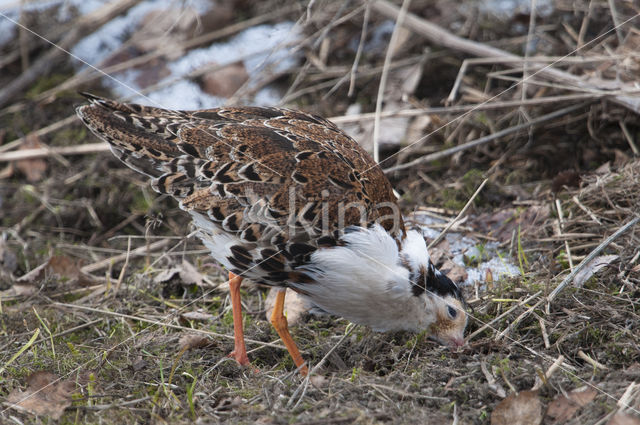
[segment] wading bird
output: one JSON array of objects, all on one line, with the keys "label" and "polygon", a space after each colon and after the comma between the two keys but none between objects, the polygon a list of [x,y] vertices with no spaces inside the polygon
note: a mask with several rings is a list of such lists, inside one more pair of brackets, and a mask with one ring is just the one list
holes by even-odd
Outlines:
[{"label": "wading bird", "polygon": [[464,300],[458,286],[431,264],[424,239],[419,230],[406,229],[390,184],[381,169],[359,145],[332,123],[320,117],[287,109],[264,107],[227,107],[194,111],[177,111],[117,102],[85,93],[91,103],[77,108],[78,117],[100,138],[109,143],[113,153],[129,167],[150,177],[153,190],[176,197],[180,207],[191,215],[199,236],[214,258],[229,270],[230,295],[233,309],[235,350],[230,354],[242,365],[249,364],[244,341],[239,287],[244,278],[279,288],[271,321],[300,371],[305,375],[308,369],[289,332],[283,310],[286,287],[297,291],[322,310],[379,331],[402,330],[418,331],[427,330],[431,338],[452,346],[461,346],[467,319]]}]

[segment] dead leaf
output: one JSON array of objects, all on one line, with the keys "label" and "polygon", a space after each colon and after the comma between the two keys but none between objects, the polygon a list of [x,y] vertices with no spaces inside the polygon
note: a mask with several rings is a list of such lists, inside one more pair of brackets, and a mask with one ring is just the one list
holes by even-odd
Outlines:
[{"label": "dead leaf", "polygon": [[191,285],[203,286],[205,278],[192,264],[185,260],[183,260],[180,267],[178,268],[181,280],[186,284]]},{"label": "dead leaf", "polygon": [[243,399],[239,396],[237,396],[233,398],[229,397],[226,397],[220,400],[219,404],[216,406],[216,410],[220,410],[225,411],[234,409],[239,406],[243,405]]},{"label": "dead leaf", "polygon": [[566,188],[575,188],[579,187],[581,180],[580,175],[577,171],[573,170],[565,170],[560,172],[553,178],[552,183],[551,189],[553,193],[557,193]]},{"label": "dead leaf", "polygon": [[12,163],[10,163],[2,169],[0,171],[0,179],[6,179],[12,177],[14,173],[14,167]]},{"label": "dead leaf", "polygon": [[39,283],[40,280],[52,276],[68,279],[68,283],[76,283],[85,284],[92,281],[89,276],[81,272],[79,262],[63,255],[54,255],[45,262],[18,279],[17,282],[22,283]]},{"label": "dead leaf", "polygon": [[148,366],[148,362],[141,356],[137,356],[133,363],[130,365],[131,369],[135,372],[142,370]]},{"label": "dead leaf", "polygon": [[542,419],[542,405],[537,395],[537,391],[523,391],[517,394],[512,394],[500,402],[495,408],[491,416],[491,425],[536,425],[541,423]]},{"label": "dead leaf", "polygon": [[590,279],[594,274],[612,262],[618,259],[620,257],[617,255],[602,255],[594,258],[588,263],[575,275],[574,280],[574,284],[579,287],[582,287],[586,281]]},{"label": "dead leaf", "polygon": [[10,407],[26,411],[33,414],[48,416],[57,421],[63,414],[65,409],[71,405],[71,395],[76,386],[73,380],[59,380],[58,376],[50,372],[44,371],[40,371],[31,374],[27,379],[27,388],[24,392],[16,388],[8,395],[7,402],[12,404]]},{"label": "dead leaf", "polygon": [[172,279],[175,275],[179,273],[179,269],[174,267],[174,268],[167,269],[163,270],[154,277],[154,283],[163,283],[168,281]]},{"label": "dead leaf", "polygon": [[611,173],[611,166],[610,161],[607,161],[596,169],[594,173],[599,174],[607,174]]},{"label": "dead leaf", "polygon": [[167,282],[174,278],[177,273],[182,281],[185,285],[194,285],[201,286],[205,285],[205,276],[197,270],[197,268],[187,261],[185,259],[179,266],[164,270],[154,277],[154,283],[162,283]]},{"label": "dead leaf", "polygon": [[199,309],[200,310],[187,312],[181,314],[181,317],[186,320],[203,321],[207,321],[212,320],[216,317],[211,314],[206,312]]},{"label": "dead leaf", "polygon": [[452,260],[448,259],[439,267],[440,271],[449,277],[454,283],[463,282],[467,279],[468,275],[465,268],[455,263]]},{"label": "dead leaf", "polygon": [[566,395],[560,395],[550,403],[546,415],[554,419],[555,423],[564,423],[573,417],[578,410],[591,402],[597,396],[597,391],[591,387],[586,386],[573,390]]},{"label": "dead leaf", "polygon": [[323,388],[327,386],[329,382],[329,381],[325,376],[321,375],[314,375],[310,377],[310,381],[312,385],[313,385],[317,388]]},{"label": "dead leaf", "polygon": [[9,247],[4,239],[0,238],[0,270],[4,271],[10,274],[14,272],[17,268],[17,258],[15,254]]},{"label": "dead leaf", "polygon": [[[15,161],[16,168],[23,173],[29,182],[36,182],[41,180],[47,168],[47,162],[41,158],[35,158],[33,159],[26,159]],[[37,149],[42,147],[38,137],[35,133],[30,133],[25,138],[18,150]]]},{"label": "dead leaf", "polygon": [[233,96],[249,79],[249,75],[243,63],[241,62],[236,62],[225,67],[202,75],[201,84],[203,91],[214,96],[229,98]]},{"label": "dead leaf", "polygon": [[451,248],[449,242],[445,239],[444,239],[434,247],[429,250],[429,258],[432,263],[436,265],[442,264],[451,252]]},{"label": "dead leaf", "polygon": [[193,334],[186,334],[181,336],[179,340],[179,346],[180,350],[187,350],[197,348],[201,348],[209,345],[211,342],[209,339],[201,335]]},{"label": "dead leaf", "polygon": [[[300,321],[303,315],[311,308],[311,304],[299,294],[287,288],[284,305],[284,313],[287,319],[289,325],[293,325]],[[279,290],[280,289],[272,288],[269,293],[265,301],[266,313],[266,319],[269,321],[274,308],[276,295]]]},{"label": "dead leaf", "polygon": [[621,412],[617,412],[607,423],[607,425],[640,425],[640,419],[637,417],[630,414],[625,413]]},{"label": "dead leaf", "polygon": [[14,284],[8,289],[0,292],[0,297],[3,298],[25,297],[30,296],[36,293],[37,287],[33,285],[29,284]]}]

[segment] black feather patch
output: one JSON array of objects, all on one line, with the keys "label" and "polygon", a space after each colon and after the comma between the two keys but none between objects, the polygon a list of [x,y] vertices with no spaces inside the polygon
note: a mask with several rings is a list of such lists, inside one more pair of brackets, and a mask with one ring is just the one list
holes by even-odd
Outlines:
[{"label": "black feather patch", "polygon": [[228,257],[228,259],[234,266],[243,268],[247,268],[251,266],[253,262],[253,259],[251,255],[248,250],[243,247],[239,245],[235,245],[229,248],[233,256]]},{"label": "black feather patch", "polygon": [[243,177],[250,181],[255,181],[260,182],[261,180],[260,176],[256,173],[254,168],[254,164],[248,164],[248,165],[242,168],[238,174],[242,177]]},{"label": "black feather patch", "polygon": [[194,157],[199,157],[199,154],[197,150],[193,145],[186,143],[180,143],[177,145],[180,150],[185,153]]},{"label": "black feather patch", "polygon": [[302,243],[294,243],[289,246],[289,253],[294,256],[303,255],[313,252],[316,248],[310,245]]},{"label": "black feather patch", "polygon": [[338,245],[334,237],[328,236],[323,236],[317,239],[317,245],[320,247],[330,247]]},{"label": "black feather patch", "polygon": [[269,273],[276,272],[281,272],[285,269],[285,265],[275,257],[271,256],[261,260],[258,262],[258,266],[265,271]]},{"label": "black feather patch", "polygon": [[444,274],[437,270],[434,265],[430,263],[426,270],[422,269],[417,279],[412,281],[413,283],[412,290],[414,295],[417,296],[428,291],[442,297],[450,295],[464,303],[464,299],[460,290],[459,287]]}]

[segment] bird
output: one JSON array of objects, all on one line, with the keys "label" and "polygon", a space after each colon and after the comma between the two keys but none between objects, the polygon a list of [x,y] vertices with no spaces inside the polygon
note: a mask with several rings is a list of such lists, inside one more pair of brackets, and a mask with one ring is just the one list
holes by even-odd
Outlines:
[{"label": "bird", "polygon": [[176,198],[180,208],[190,214],[198,236],[214,258],[228,270],[234,329],[234,349],[230,355],[241,365],[250,365],[245,346],[241,306],[240,287],[244,279],[275,288],[278,292],[270,320],[302,376],[310,370],[289,332],[283,309],[287,287],[299,293],[320,310],[381,332],[403,330],[427,333],[432,340],[453,347],[462,347],[468,316],[461,288],[431,263],[424,237],[419,228],[408,228],[403,221],[391,184],[380,167],[358,143],[328,120],[316,115],[279,107],[233,106],[190,111],[174,110],[117,101],[81,92],[89,101],[76,109],[78,117],[99,138],[107,142],[113,154],[130,168],[149,177],[153,190]]}]

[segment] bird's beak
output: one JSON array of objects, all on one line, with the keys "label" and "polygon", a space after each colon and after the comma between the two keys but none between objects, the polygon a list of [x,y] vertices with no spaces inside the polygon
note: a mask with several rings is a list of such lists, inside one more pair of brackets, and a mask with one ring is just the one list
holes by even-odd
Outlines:
[{"label": "bird's beak", "polygon": [[461,337],[455,336],[457,337],[453,337],[449,340],[449,344],[448,344],[451,348],[456,349],[462,347],[465,343],[465,341],[463,337]]}]

